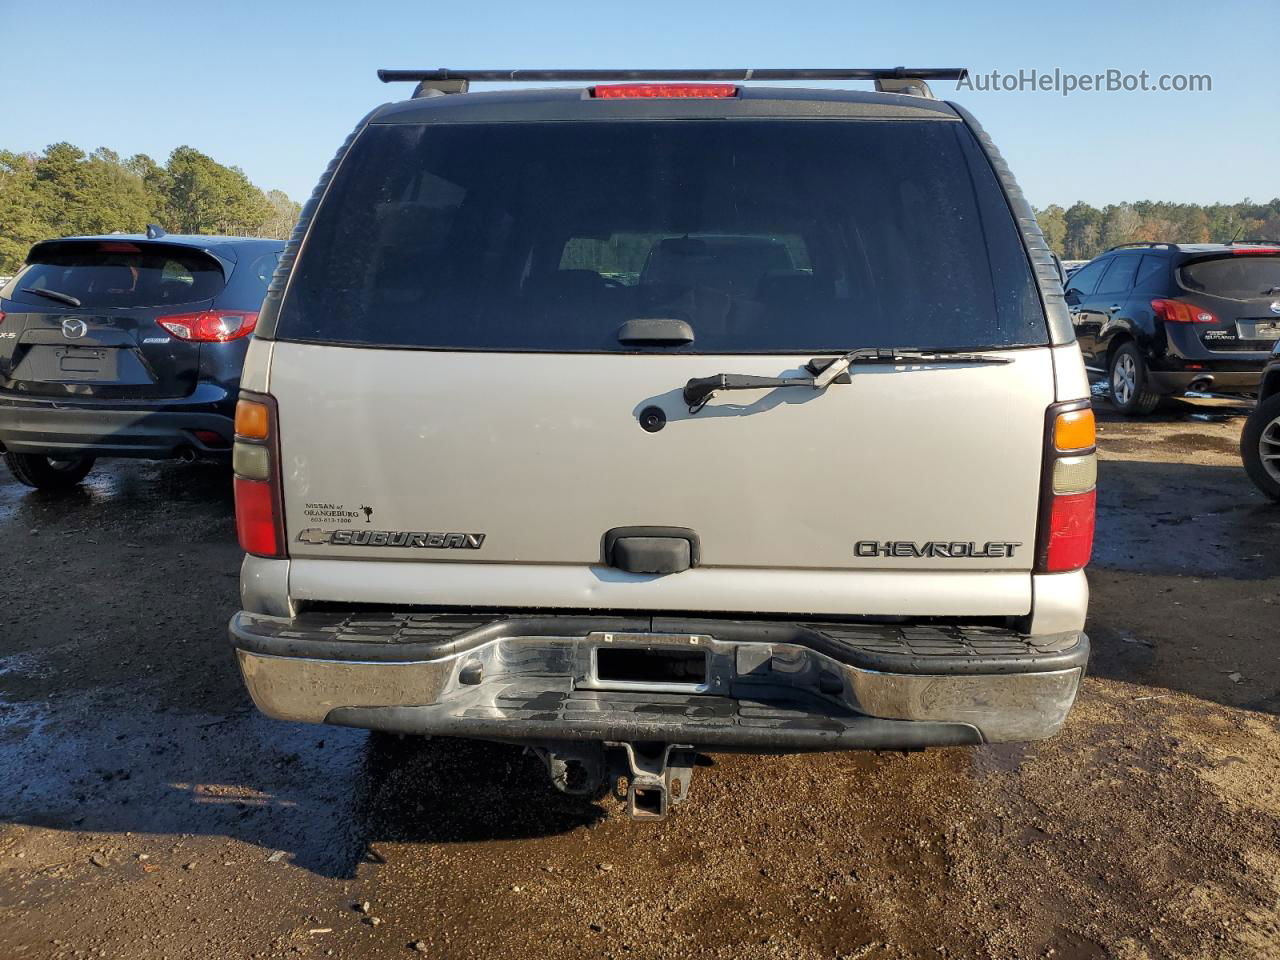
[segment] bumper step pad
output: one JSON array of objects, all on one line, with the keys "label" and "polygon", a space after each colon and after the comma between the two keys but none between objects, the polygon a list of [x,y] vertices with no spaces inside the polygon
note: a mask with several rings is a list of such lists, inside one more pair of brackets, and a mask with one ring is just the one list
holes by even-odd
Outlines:
[{"label": "bumper step pad", "polygon": [[1089,644],[1081,632],[1030,637],[1007,629],[987,626],[868,624],[831,621],[790,622],[658,617],[528,616],[499,613],[387,613],[314,611],[286,620],[241,612],[231,624],[238,648],[265,655],[391,661],[434,658],[461,653],[491,641],[511,637],[584,637],[593,632],[703,634],[727,641],[794,644],[812,649],[841,662],[866,669],[911,673],[1014,673],[1084,667]]}]

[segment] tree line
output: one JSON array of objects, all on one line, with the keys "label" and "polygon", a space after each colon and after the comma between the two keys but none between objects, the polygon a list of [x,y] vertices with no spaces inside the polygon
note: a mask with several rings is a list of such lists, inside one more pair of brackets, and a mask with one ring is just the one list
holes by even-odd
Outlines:
[{"label": "tree line", "polygon": [[[190,146],[177,147],[162,165],[143,153],[124,159],[107,147],[87,153],[66,142],[52,145],[39,154],[0,150],[0,274],[13,274],[34,242],[56,236],[141,231],[154,222],[169,232],[244,235],[288,238],[301,207],[280,190],[260,190],[239,168],[226,166]],[[1280,200],[1263,204],[1250,202],[1205,205],[1149,201],[1108,205],[1099,209],[1080,201],[1066,208],[1055,204],[1035,211],[1050,247],[1065,260],[1087,260],[1116,244],[1138,241],[1197,242],[1270,239],[1280,241]]]},{"label": "tree line", "polygon": [[1086,260],[1117,244],[1141,241],[1190,243],[1280,239],[1280,197],[1262,205],[1246,200],[1238,203],[1205,205],[1146,201],[1108,205],[1099,209],[1081,201],[1066,208],[1055,204],[1036,211],[1037,219],[1051,248],[1066,260]]},{"label": "tree line", "polygon": [[190,146],[177,147],[163,164],[142,153],[124,159],[107,147],[88,153],[66,142],[51,145],[39,154],[0,150],[0,274],[11,274],[19,268],[33,242],[57,236],[144,231],[151,222],[172,233],[248,235],[286,239],[296,220],[301,206],[279,190],[262,191],[238,168],[224,165]]}]

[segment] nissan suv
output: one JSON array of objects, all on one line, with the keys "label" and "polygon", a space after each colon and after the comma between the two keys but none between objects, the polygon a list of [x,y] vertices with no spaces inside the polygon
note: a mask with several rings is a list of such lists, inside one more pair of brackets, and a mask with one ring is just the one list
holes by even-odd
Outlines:
[{"label": "nissan suv", "polygon": [[1141,242],[1114,247],[1070,276],[1065,293],[1085,362],[1092,371],[1107,378],[1113,403],[1122,414],[1135,417],[1153,412],[1162,397],[1191,391],[1250,395],[1257,390],[1259,374],[1280,337],[1280,245],[1270,241],[1221,244],[1178,244]]},{"label": "nissan suv", "polygon": [[282,241],[255,238],[169,235],[154,225],[146,234],[63,238],[35,244],[22,270],[0,290],[0,449],[13,476],[26,485],[48,489],[69,488],[84,479],[98,457],[230,459],[240,370],[266,288],[283,247]]},{"label": "nissan suv", "polygon": [[[244,605],[229,627],[241,672],[257,707],[277,718],[399,733],[489,739],[532,746],[561,790],[598,797],[613,789],[635,817],[659,817],[686,795],[698,751],[902,750],[1048,738],[1065,722],[1087,664],[1085,568],[1093,536],[1096,465],[1089,388],[1053,260],[1030,209],[993,144],[964,108],[931,98],[921,71],[875,71],[878,91],[752,87],[729,73],[622,74],[623,84],[594,72],[397,73],[422,82],[413,100],[380,106],[359,123],[323,176],[280,262],[246,358],[233,452]],[[565,88],[463,93],[473,79],[599,80]],[[775,77],[865,78],[874,72],[777,72]]]}]

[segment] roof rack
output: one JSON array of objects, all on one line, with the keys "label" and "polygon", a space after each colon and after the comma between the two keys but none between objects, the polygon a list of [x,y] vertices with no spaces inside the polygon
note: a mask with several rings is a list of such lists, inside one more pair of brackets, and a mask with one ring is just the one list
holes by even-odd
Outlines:
[{"label": "roof rack", "polygon": [[471,82],[533,82],[633,81],[751,81],[812,80],[816,81],[873,80],[878,91],[933,98],[927,80],[959,80],[967,75],[967,68],[894,68],[780,69],[603,69],[515,70],[378,69],[378,77],[384,83],[413,81],[418,83],[414,98],[467,92]]},{"label": "roof rack", "polygon": [[1119,243],[1108,248],[1103,252],[1110,252],[1115,250],[1131,248],[1153,248],[1174,249],[1179,245],[1172,243],[1164,242],[1142,241]]}]

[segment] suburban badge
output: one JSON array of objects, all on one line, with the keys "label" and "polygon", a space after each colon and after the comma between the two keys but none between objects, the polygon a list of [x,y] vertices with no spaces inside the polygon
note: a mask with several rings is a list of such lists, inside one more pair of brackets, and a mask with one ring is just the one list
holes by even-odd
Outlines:
[{"label": "suburban badge", "polygon": [[303,543],[354,546],[442,549],[481,549],[486,534],[429,532],[385,531],[361,529],[341,529],[327,530],[316,528],[308,528],[298,532],[297,541]]}]

